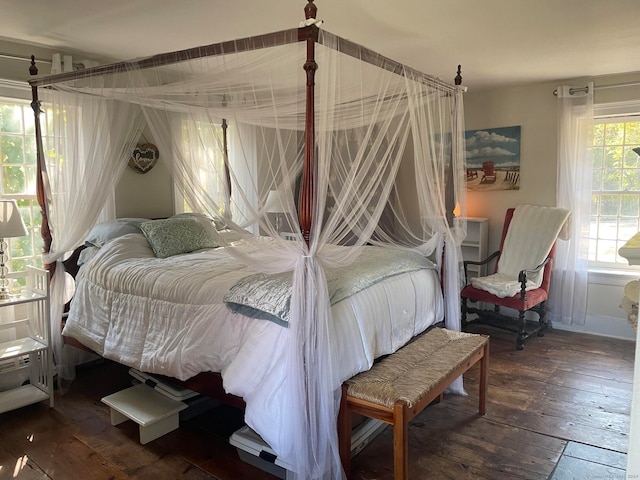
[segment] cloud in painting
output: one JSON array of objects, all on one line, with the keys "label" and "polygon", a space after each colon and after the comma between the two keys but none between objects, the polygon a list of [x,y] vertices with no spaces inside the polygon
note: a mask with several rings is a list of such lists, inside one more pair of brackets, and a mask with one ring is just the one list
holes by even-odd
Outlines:
[{"label": "cloud in painting", "polygon": [[517,142],[516,139],[501,135],[495,132],[490,132],[483,130],[475,131],[473,135],[465,140],[468,147],[480,146],[482,145],[491,144],[508,143]]},{"label": "cloud in painting", "polygon": [[475,167],[481,165],[482,161],[493,161],[497,168],[512,168],[507,163],[520,163],[520,126],[485,129],[465,132],[465,140],[467,165]]},{"label": "cloud in painting", "polygon": [[500,147],[487,147],[489,146],[480,148],[470,149],[466,150],[466,155],[467,159],[477,158],[498,157],[515,156],[515,153]]}]

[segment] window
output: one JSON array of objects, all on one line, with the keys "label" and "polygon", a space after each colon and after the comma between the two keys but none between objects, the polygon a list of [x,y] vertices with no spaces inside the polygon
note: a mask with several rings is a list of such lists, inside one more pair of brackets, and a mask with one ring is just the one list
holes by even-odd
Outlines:
[{"label": "window", "polygon": [[26,265],[42,266],[42,257],[43,243],[40,232],[41,220],[40,208],[36,198],[36,147],[34,113],[28,102],[24,101],[0,98],[0,196],[5,199],[15,199],[19,207],[28,232],[28,236],[8,239],[9,248],[9,261],[10,271],[23,271]]},{"label": "window", "polygon": [[640,156],[632,149],[640,147],[640,116],[596,118],[594,124],[593,140],[591,148],[593,167],[591,213],[589,239],[589,262],[591,266],[610,268],[629,268],[627,260],[618,255],[618,250],[630,238],[640,230]]},{"label": "window", "polygon": [[[202,187],[203,193],[187,185],[176,184],[176,208],[178,212],[206,211],[205,205],[210,205],[212,200],[218,207],[217,214],[223,215],[226,202],[225,184],[227,179],[221,173],[225,172],[224,167],[223,132],[222,125],[195,121],[184,121],[180,132],[181,136],[182,151],[185,152],[185,158],[189,171],[189,182],[193,183],[197,179],[196,183]],[[194,148],[191,143],[195,137],[199,148]]]}]

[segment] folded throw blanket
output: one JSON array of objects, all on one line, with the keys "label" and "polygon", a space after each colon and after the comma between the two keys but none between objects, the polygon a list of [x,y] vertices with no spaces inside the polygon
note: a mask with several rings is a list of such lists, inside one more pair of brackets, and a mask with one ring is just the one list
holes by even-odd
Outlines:
[{"label": "folded throw blanket", "polygon": [[[560,208],[531,205],[521,205],[516,207],[506,235],[498,265],[497,273],[489,276],[472,278],[471,282],[474,287],[487,291],[501,298],[511,297],[519,293],[521,288],[518,277],[520,271],[526,269],[533,269],[545,261],[551,250],[570,214],[568,210]],[[539,288],[542,282],[543,270],[535,274],[527,277],[527,290]]]}]

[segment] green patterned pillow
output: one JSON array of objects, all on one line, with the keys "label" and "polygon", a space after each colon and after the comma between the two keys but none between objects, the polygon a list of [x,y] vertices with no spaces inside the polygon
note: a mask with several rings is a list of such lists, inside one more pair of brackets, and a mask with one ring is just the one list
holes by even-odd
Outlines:
[{"label": "green patterned pillow", "polygon": [[186,253],[205,248],[214,248],[219,246],[211,236],[209,232],[196,218],[190,217],[174,217],[166,219],[148,221],[142,223],[140,227],[148,241],[157,258],[165,258],[179,254]]}]

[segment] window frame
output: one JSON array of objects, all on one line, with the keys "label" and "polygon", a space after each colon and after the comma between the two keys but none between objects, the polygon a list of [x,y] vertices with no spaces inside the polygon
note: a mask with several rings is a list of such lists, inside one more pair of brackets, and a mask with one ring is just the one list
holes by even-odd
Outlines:
[{"label": "window frame", "polygon": [[[9,246],[7,253],[8,258],[7,263],[10,267],[10,271],[23,271],[27,265],[43,268],[42,252],[44,243],[41,232],[42,219],[41,208],[38,202],[36,189],[37,159],[29,162],[29,149],[32,156],[36,154],[37,147],[35,133],[35,119],[30,101],[22,95],[15,95],[7,94],[6,90],[11,90],[15,87],[11,82],[1,81],[0,86],[0,105],[18,106],[22,109],[21,132],[0,132],[0,140],[5,135],[20,135],[22,139],[22,162],[17,164],[23,167],[25,171],[29,168],[33,168],[32,183],[28,179],[24,179],[27,188],[32,184],[33,193],[4,193],[5,163],[0,161],[0,196],[4,199],[13,199],[17,202],[29,235],[22,237],[5,239]],[[24,243],[26,238],[28,238],[27,254],[22,255],[18,253],[20,242]],[[2,154],[2,147],[0,143],[0,154]],[[29,148],[28,142],[33,142]],[[33,128],[33,133],[28,129]]]},{"label": "window frame", "polygon": [[[588,272],[600,272],[604,274],[619,274],[623,275],[640,271],[640,266],[630,266],[623,257],[618,254],[618,249],[628,240],[620,237],[620,223],[633,217],[624,214],[620,210],[620,197],[626,195],[637,195],[639,199],[637,214],[635,218],[635,226],[633,233],[624,236],[629,238],[640,230],[640,185],[637,190],[622,190],[622,183],[619,190],[593,189],[594,182],[592,181],[589,233],[587,237],[589,241]],[[640,102],[625,102],[618,104],[604,104],[595,106],[594,117],[594,128],[598,125],[618,123],[640,122]],[[593,231],[593,219],[597,218],[599,222],[601,217],[616,218],[616,232],[615,239],[597,238],[598,233]],[[616,262],[609,262],[593,259],[593,250],[599,248],[592,243],[594,242],[607,241],[615,242],[615,254]],[[594,213],[594,206],[601,207],[601,203],[594,204],[594,195],[602,196],[608,194],[618,197],[616,215],[602,215],[600,211]],[[636,167],[625,167],[625,158],[632,148],[639,147],[640,143],[631,142],[627,143],[624,136],[621,144],[613,144],[622,149],[621,164],[614,168],[620,170],[621,177],[625,170],[635,169],[640,177],[640,155],[636,155]],[[603,152],[601,159],[603,163],[598,166],[598,171],[605,170],[604,162],[606,158],[606,143],[595,145],[595,136],[588,147],[591,154],[596,149],[601,147]],[[593,155],[588,155],[591,162],[591,172],[595,175],[597,163]]]}]

